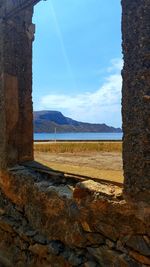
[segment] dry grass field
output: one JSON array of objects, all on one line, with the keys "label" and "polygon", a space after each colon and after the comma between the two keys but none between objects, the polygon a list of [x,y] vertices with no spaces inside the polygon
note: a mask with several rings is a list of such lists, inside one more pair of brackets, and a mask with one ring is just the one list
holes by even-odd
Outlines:
[{"label": "dry grass field", "polygon": [[88,142],[84,141],[80,142],[60,142],[56,141],[58,142],[35,142],[34,146],[34,150],[36,151],[45,152],[64,153],[69,152],[67,153],[85,152],[122,152],[122,142],[118,141],[119,142],[108,141],[110,142],[103,141],[91,142],[93,141]]},{"label": "dry grass field", "polygon": [[105,143],[102,144],[98,143],[71,143],[39,143],[35,144],[35,160],[55,170],[62,171],[66,173],[69,173],[86,176],[93,178],[105,179],[110,181],[123,182],[122,162],[121,147],[121,142],[117,142]]}]

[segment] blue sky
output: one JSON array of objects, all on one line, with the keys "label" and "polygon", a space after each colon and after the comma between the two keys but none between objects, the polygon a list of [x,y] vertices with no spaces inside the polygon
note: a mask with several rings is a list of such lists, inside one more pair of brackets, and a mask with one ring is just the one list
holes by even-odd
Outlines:
[{"label": "blue sky", "polygon": [[34,44],[33,69],[33,92],[34,110],[56,110],[60,111],[67,116],[77,120],[88,122],[104,123],[115,126],[121,126],[121,78],[120,71],[122,67],[121,40],[121,11],[120,0],[49,0],[41,1],[35,8],[34,17],[33,21],[36,25],[36,31]]}]

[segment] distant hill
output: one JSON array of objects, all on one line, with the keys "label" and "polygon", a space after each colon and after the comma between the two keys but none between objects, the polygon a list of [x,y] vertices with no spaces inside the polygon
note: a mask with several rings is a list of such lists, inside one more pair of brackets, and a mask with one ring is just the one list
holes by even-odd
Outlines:
[{"label": "distant hill", "polygon": [[121,129],[108,126],[105,124],[97,124],[80,122],[64,116],[61,112],[57,111],[35,111],[34,114],[34,132],[37,133],[54,133],[56,127],[57,132],[61,133],[68,132],[105,132],[107,133],[112,132],[116,133],[121,132]]}]

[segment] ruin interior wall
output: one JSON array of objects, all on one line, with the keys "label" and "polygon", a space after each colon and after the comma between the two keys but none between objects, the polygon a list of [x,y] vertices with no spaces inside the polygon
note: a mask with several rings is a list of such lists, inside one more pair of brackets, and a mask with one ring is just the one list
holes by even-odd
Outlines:
[{"label": "ruin interior wall", "polygon": [[124,164],[125,190],[126,194],[132,198],[139,200],[150,201],[150,1],[144,0],[133,0],[135,1],[126,0],[122,1],[123,11],[122,28],[124,60],[124,67],[122,72],[123,76],[122,108],[123,120],[123,130],[124,134],[123,145],[123,160]]},{"label": "ruin interior wall", "polygon": [[[29,7],[18,14],[15,18],[5,19],[6,18],[0,20],[0,53],[1,57],[0,62],[0,97],[1,101],[0,124],[1,141],[0,152],[0,168],[5,168],[8,166],[27,160],[33,160],[33,130],[32,94],[32,43],[34,36],[34,26],[32,23],[33,8]],[[1,9],[0,16],[1,18],[4,12]]]}]

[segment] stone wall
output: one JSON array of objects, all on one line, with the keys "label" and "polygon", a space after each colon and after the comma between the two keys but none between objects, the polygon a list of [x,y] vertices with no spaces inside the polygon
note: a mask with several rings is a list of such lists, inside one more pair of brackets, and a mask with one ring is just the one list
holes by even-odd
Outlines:
[{"label": "stone wall", "polygon": [[122,0],[123,12],[122,26],[123,40],[124,64],[123,73],[123,105],[122,109],[123,113],[123,130],[124,134],[123,147],[124,174],[125,178],[125,191],[128,196],[138,200],[150,201],[150,0]]},{"label": "stone wall", "polygon": [[[123,12],[122,26],[123,34],[124,67],[123,72],[123,126],[124,134],[123,155],[125,179],[124,194],[122,194],[122,188],[111,183],[96,182],[82,178],[72,177],[57,173],[34,162],[25,162],[33,159],[32,146],[32,101],[31,97],[32,85],[32,42],[35,28],[32,24],[32,17],[33,9],[29,7],[19,12],[17,16],[10,19],[0,19],[0,265],[4,267],[70,267],[74,266],[87,267],[143,267],[150,266],[150,213],[149,152],[150,142],[149,137],[150,109],[149,105],[150,95],[149,87],[150,81],[149,47],[150,25],[150,0],[122,0]],[[13,0],[0,0],[0,18],[3,14],[7,4]]]},{"label": "stone wall", "polygon": [[[16,17],[11,18],[7,20],[5,18],[0,20],[0,99],[1,103],[0,122],[0,168],[5,168],[8,166],[24,161],[33,159],[33,147],[32,106],[32,43],[34,36],[34,26],[32,23],[33,8],[31,7],[18,13]],[[3,7],[8,4],[9,0],[3,3]],[[0,17],[2,16],[4,11],[0,9]]]},{"label": "stone wall", "polygon": [[45,170],[43,175],[43,167],[37,171],[29,167],[19,166],[6,173],[1,174],[0,183],[1,190],[0,205],[0,258],[1,266],[18,267],[26,267],[30,266],[35,267],[67,267],[71,266],[92,267],[142,267],[150,266],[150,210],[148,205],[143,203],[129,203],[124,200],[122,194],[122,188],[116,186],[112,184],[98,183],[91,180],[85,180],[61,175]]}]

